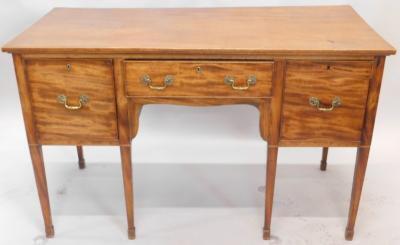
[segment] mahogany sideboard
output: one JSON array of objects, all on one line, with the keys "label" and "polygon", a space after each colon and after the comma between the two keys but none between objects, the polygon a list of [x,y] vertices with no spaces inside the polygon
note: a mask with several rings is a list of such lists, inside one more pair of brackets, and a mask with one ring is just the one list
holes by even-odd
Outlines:
[{"label": "mahogany sideboard", "polygon": [[47,237],[54,236],[42,150],[42,145],[77,145],[80,167],[84,168],[82,145],[115,145],[120,147],[129,239],[135,239],[131,152],[131,142],[138,130],[138,120],[142,106],[148,104],[171,104],[195,106],[209,106],[229,104],[248,104],[256,106],[260,113],[259,123],[261,136],[267,143],[267,171],[266,175],[264,239],[270,239],[271,220],[278,147],[322,147],[321,170],[325,170],[328,147],[358,147],[345,239],[352,239],[370,148],[386,56],[395,54],[396,50],[371,29],[350,6],[314,6],[309,7],[162,9],[100,9],[56,8],[28,29],[5,45],[1,50],[12,53],[13,57],[26,131]]}]

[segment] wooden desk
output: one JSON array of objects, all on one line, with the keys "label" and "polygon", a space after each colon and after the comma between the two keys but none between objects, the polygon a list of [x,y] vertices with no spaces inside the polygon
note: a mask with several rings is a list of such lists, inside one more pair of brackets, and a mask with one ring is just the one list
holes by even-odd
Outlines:
[{"label": "wooden desk", "polygon": [[264,239],[269,239],[278,149],[284,146],[323,147],[321,169],[325,171],[328,147],[341,146],[358,148],[347,228],[345,237],[349,240],[353,239],[354,228],[371,142],[385,60],[386,55],[395,54],[396,50],[378,35],[348,6],[314,7],[171,9],[76,9],[56,8],[27,30],[5,45],[3,51],[12,53],[15,67],[26,130],[47,236],[54,235],[41,145],[77,145],[81,168],[85,167],[81,145],[120,145],[129,239],[135,238],[131,156],[131,142],[138,130],[138,119],[143,105],[155,103],[200,106],[231,104],[251,104],[259,107],[261,137],[268,142],[267,174],[266,182]]}]

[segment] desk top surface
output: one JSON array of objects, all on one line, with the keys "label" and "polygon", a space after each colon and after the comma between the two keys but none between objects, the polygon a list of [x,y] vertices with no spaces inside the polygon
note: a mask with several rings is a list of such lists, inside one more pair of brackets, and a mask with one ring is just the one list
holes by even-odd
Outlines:
[{"label": "desk top surface", "polygon": [[1,50],[8,52],[50,53],[167,53],[210,54],[252,54],[275,55],[389,55],[395,53],[395,49],[383,39],[371,28],[362,19],[350,6],[316,6],[312,7],[265,7],[243,8],[191,8],[169,9],[104,9],[58,8],[54,9],[24,32],[6,44]]}]

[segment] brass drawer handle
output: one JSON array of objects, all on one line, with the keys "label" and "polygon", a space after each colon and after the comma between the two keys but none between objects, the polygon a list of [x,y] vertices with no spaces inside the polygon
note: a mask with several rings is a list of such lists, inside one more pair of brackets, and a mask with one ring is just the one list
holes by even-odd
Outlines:
[{"label": "brass drawer handle", "polygon": [[315,107],[320,111],[327,112],[332,111],[335,109],[333,108],[339,107],[342,103],[340,97],[335,96],[337,97],[334,97],[331,103],[331,106],[329,107],[325,107],[321,106],[321,103],[319,99],[315,97],[310,97],[309,99],[309,103],[310,105]]},{"label": "brass drawer handle", "polygon": [[171,75],[166,75],[164,79],[164,84],[162,86],[158,86],[152,85],[152,80],[149,75],[145,74],[146,75],[143,75],[141,79],[144,84],[147,85],[150,89],[157,90],[163,90],[167,88],[167,86],[173,85],[172,84],[174,80],[174,77]]},{"label": "brass drawer handle", "polygon": [[82,108],[82,107],[88,103],[89,99],[89,97],[85,95],[80,95],[79,98],[79,104],[77,105],[69,105],[68,102],[68,97],[64,95],[59,95],[57,98],[58,102],[65,105],[64,106],[64,107],[69,110],[78,110]]},{"label": "brass drawer handle", "polygon": [[247,85],[245,86],[239,86],[235,85],[235,78],[232,76],[225,76],[224,81],[224,82],[232,87],[232,89],[237,90],[248,90],[251,85],[255,85],[257,80],[255,75],[250,75],[247,80]]}]

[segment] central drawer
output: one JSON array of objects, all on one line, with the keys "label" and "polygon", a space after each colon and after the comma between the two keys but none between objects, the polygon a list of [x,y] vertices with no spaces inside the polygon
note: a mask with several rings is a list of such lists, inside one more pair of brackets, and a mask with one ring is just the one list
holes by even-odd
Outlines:
[{"label": "central drawer", "polygon": [[202,62],[182,61],[125,61],[125,74],[126,90],[127,96],[142,97],[184,97],[188,96],[193,97],[268,97],[271,93],[273,62],[259,62],[255,61],[243,62],[226,62],[206,61]]}]

